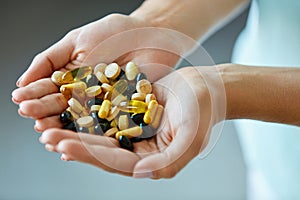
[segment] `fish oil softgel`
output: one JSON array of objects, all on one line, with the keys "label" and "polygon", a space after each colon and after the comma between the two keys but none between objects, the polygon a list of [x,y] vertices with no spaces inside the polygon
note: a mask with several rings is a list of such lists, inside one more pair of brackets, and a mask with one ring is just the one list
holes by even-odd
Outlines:
[{"label": "fish oil softgel", "polygon": [[152,92],[152,84],[147,80],[147,76],[139,71],[139,69],[134,62],[128,62],[124,70],[116,63],[112,63],[108,64],[100,63],[93,68],[89,66],[80,67],[66,72],[56,71],[52,74],[51,80],[60,87],[60,91],[64,96],[68,102],[69,107],[59,116],[64,129],[80,132],[105,136],[109,137],[113,137],[118,140],[121,147],[131,151],[133,150],[133,142],[138,142],[144,139],[150,138],[154,136],[159,125],[163,114],[164,107],[158,103],[155,96]]}]

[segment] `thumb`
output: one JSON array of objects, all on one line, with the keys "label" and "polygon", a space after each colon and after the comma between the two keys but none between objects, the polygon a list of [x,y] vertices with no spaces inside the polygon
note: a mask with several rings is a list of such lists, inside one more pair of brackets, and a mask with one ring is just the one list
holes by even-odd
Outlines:
[{"label": "thumb", "polygon": [[74,34],[75,33],[71,32],[68,34],[58,42],[46,50],[36,55],[31,64],[29,67],[19,79],[17,82],[17,86],[20,87],[26,86],[30,83],[42,78],[49,77],[53,72],[54,71],[64,66],[71,60],[71,56],[73,51],[74,44],[73,42]]}]

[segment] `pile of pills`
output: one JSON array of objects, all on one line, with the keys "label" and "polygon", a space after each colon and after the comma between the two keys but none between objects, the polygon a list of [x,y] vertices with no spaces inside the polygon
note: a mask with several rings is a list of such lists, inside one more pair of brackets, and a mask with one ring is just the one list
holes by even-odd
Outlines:
[{"label": "pile of pills", "polygon": [[156,101],[156,97],[152,92],[152,85],[147,79],[146,74],[139,72],[138,68],[134,62],[128,62],[124,70],[116,63],[112,63],[107,65],[103,63],[98,64],[93,68],[89,66],[80,67],[67,72],[55,71],[52,75],[51,79],[56,85],[60,87],[60,91],[67,100],[69,106],[60,116],[60,120],[63,124],[63,128],[73,131],[114,137],[118,140],[121,147],[133,151],[133,142],[137,142],[154,136],[160,123],[164,108]]}]

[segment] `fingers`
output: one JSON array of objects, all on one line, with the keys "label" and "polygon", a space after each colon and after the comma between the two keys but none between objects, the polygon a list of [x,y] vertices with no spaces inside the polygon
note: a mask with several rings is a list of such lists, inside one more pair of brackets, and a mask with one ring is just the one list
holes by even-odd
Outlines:
[{"label": "fingers", "polygon": [[94,135],[83,133],[75,133],[72,131],[64,130],[55,128],[53,129],[49,129],[44,132],[40,138],[40,142],[45,144],[49,144],[53,146],[57,146],[60,141],[70,139],[70,140],[74,140],[88,144],[93,145],[101,145],[107,147],[119,147],[118,142],[114,139],[109,137],[105,137]]},{"label": "fingers", "polygon": [[63,95],[59,93],[55,93],[55,94],[48,95],[43,97],[39,99],[28,100],[24,101],[19,104],[19,114],[22,116],[29,116],[35,119],[39,119],[44,118],[50,116],[57,115],[64,111],[67,107],[68,106],[67,101]]},{"label": "fingers", "polygon": [[39,80],[31,83],[25,87],[22,87],[17,89],[12,92],[12,101],[18,104],[24,100],[37,99],[49,94],[56,93],[58,92],[58,87],[52,82],[50,78],[47,78]]},{"label": "fingers", "polygon": [[17,83],[17,86],[22,87],[23,87],[36,80],[50,76],[52,72],[66,65],[67,63],[71,61],[71,56],[73,51],[74,45],[73,41],[74,35],[74,33],[70,34],[67,34],[65,37],[45,51],[37,55],[33,60],[31,64],[27,70],[20,78]]},{"label": "fingers", "polygon": [[37,119],[35,122],[34,128],[36,131],[41,133],[42,132],[48,129],[53,128],[60,128],[62,127],[62,123],[60,122],[59,115],[55,115],[55,116],[46,117],[41,119]]}]

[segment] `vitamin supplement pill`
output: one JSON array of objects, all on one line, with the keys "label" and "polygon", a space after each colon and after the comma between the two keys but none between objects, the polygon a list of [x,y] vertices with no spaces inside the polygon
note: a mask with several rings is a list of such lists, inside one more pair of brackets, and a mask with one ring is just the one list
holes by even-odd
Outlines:
[{"label": "vitamin supplement pill", "polygon": [[72,121],[73,122],[68,123],[63,126],[63,129],[65,129],[69,130],[74,131],[76,132],[77,130],[77,126],[76,122]]},{"label": "vitamin supplement pill", "polygon": [[121,148],[126,149],[130,151],[133,151],[133,145],[129,138],[125,136],[121,135],[118,140]]},{"label": "vitamin supplement pill", "polygon": [[129,103],[130,106],[132,106],[145,110],[147,109],[147,104],[145,102],[136,100],[130,100]]},{"label": "vitamin supplement pill", "polygon": [[124,130],[128,128],[129,123],[128,120],[128,116],[126,115],[120,115],[118,122],[118,126],[120,130]]},{"label": "vitamin supplement pill", "polygon": [[110,137],[114,137],[117,132],[118,132],[118,128],[114,127],[111,128],[104,133],[104,135]]},{"label": "vitamin supplement pill", "polygon": [[69,107],[65,110],[68,111],[71,113],[71,114],[73,118],[73,120],[78,120],[76,119],[80,118],[79,114],[77,114],[77,113],[73,111],[71,107]]},{"label": "vitamin supplement pill", "polygon": [[106,63],[101,63],[97,64],[94,68],[94,73],[97,73],[99,71],[103,73],[105,72],[105,69],[107,65]]},{"label": "vitamin supplement pill", "polygon": [[112,91],[113,87],[110,85],[106,83],[103,83],[101,86],[101,87],[104,93],[105,91],[105,93],[108,92]]},{"label": "vitamin supplement pill", "polygon": [[74,91],[78,92],[79,91],[86,91],[84,90],[88,88],[87,87],[86,83],[85,83],[81,81],[77,82],[69,84],[62,85],[60,88],[61,93],[63,89],[64,90],[68,90],[72,92]]},{"label": "vitamin supplement pill", "polygon": [[116,120],[112,120],[110,124],[111,127],[117,127],[117,123]]},{"label": "vitamin supplement pill", "polygon": [[60,114],[60,121],[65,124],[65,123],[69,123],[69,122],[73,121],[72,114],[68,111],[64,111],[64,112]]},{"label": "vitamin supplement pill", "polygon": [[93,99],[89,99],[86,104],[88,104],[86,105],[90,108],[94,105],[101,105],[103,102],[103,100],[99,98],[91,98]]},{"label": "vitamin supplement pill", "polygon": [[103,132],[102,128],[99,123],[94,127],[94,133],[97,135],[102,135],[100,136],[104,135],[104,130]]},{"label": "vitamin supplement pill", "polygon": [[133,95],[132,93],[131,99],[134,100],[144,101],[146,97],[146,94],[142,93],[134,93]]},{"label": "vitamin supplement pill", "polygon": [[144,117],[144,122],[147,124],[151,123],[151,122],[154,118],[158,105],[158,104],[156,100],[151,100],[149,104],[148,105],[148,109],[145,114]]},{"label": "vitamin supplement pill", "polygon": [[138,93],[143,93],[148,94],[152,92],[152,88],[151,84],[148,80],[144,79],[143,79],[139,81],[138,81],[136,85],[136,89]]},{"label": "vitamin supplement pill", "polygon": [[85,66],[83,67],[77,68],[70,71],[65,72],[62,77],[63,82],[70,83],[75,82],[73,81],[78,81],[84,78],[85,78],[92,73],[92,68],[89,66]]},{"label": "vitamin supplement pill", "polygon": [[64,73],[65,72],[57,71],[56,71],[52,74],[51,78],[52,82],[56,84],[58,86],[60,86],[64,84],[63,79],[62,81],[62,77]]},{"label": "vitamin supplement pill", "polygon": [[92,87],[90,86],[98,85],[99,84],[99,80],[97,78],[94,74],[91,74],[87,76],[85,80],[85,82],[87,85],[87,87]]},{"label": "vitamin supplement pill", "polygon": [[145,122],[143,121],[144,115],[146,113],[136,113],[138,114],[134,113],[136,114],[131,115],[131,118],[133,122],[137,125],[143,124]]},{"label": "vitamin supplement pill", "polygon": [[105,75],[103,75],[105,74],[100,71],[97,71],[95,74],[95,75],[100,82],[103,83],[109,83],[109,81]]},{"label": "vitamin supplement pill", "polygon": [[110,129],[111,127],[109,122],[105,122],[107,123],[99,123],[101,128],[102,129],[104,133]]},{"label": "vitamin supplement pill", "polygon": [[106,92],[104,96],[104,100],[111,100],[112,96],[112,92],[111,91],[107,91],[109,92]]},{"label": "vitamin supplement pill", "polygon": [[135,63],[133,62],[128,62],[125,68],[125,70],[126,78],[130,81],[134,80],[139,72],[139,70]]},{"label": "vitamin supplement pill", "polygon": [[80,117],[88,116],[89,115],[86,109],[83,107],[83,109],[81,113],[80,112]]},{"label": "vitamin supplement pill", "polygon": [[156,98],[154,94],[147,94],[145,98],[145,103],[148,104],[149,104],[151,100],[156,100]]},{"label": "vitamin supplement pill", "polygon": [[120,110],[124,112],[131,113],[145,113],[146,111],[146,107],[139,107],[133,106],[127,105],[129,106],[120,107]]},{"label": "vitamin supplement pill", "polygon": [[125,70],[124,72],[121,68],[121,71],[119,75],[115,80],[117,81],[121,79],[125,79]]},{"label": "vitamin supplement pill", "polygon": [[164,108],[162,105],[158,105],[153,121],[150,125],[155,129],[157,129],[160,123]]},{"label": "vitamin supplement pill", "polygon": [[121,71],[121,69],[117,63],[112,63],[106,66],[108,67],[105,68],[105,72],[104,73],[107,78],[112,79],[116,79],[119,75]]},{"label": "vitamin supplement pill", "polygon": [[94,119],[90,116],[84,116],[86,117],[82,117],[76,120],[77,123],[79,127],[84,127],[88,128],[94,125]]},{"label": "vitamin supplement pill", "polygon": [[118,114],[120,110],[117,106],[114,106],[111,110],[107,118],[105,118],[109,121],[112,121],[115,117],[116,119],[116,117]]},{"label": "vitamin supplement pill", "polygon": [[94,86],[92,86],[86,89],[85,92],[87,97],[94,97],[99,95],[102,91],[100,86],[98,85]]},{"label": "vitamin supplement pill", "polygon": [[78,132],[85,133],[89,133],[89,128],[85,127],[79,127],[78,130]]},{"label": "vitamin supplement pill", "polygon": [[68,101],[68,105],[72,108],[72,110],[78,114],[80,114],[82,112],[83,108],[79,101],[74,98],[72,98]]},{"label": "vitamin supplement pill", "polygon": [[103,119],[107,117],[109,113],[111,105],[111,102],[108,100],[104,100],[102,104],[98,113],[99,118],[102,118]]},{"label": "vitamin supplement pill", "polygon": [[114,106],[118,106],[121,102],[127,101],[127,97],[121,94],[119,95],[117,95],[112,101],[112,103]]},{"label": "vitamin supplement pill", "polygon": [[123,94],[128,88],[128,82],[125,80],[120,80],[118,81],[112,86],[113,88],[112,92],[114,96],[116,96],[120,94]]},{"label": "vitamin supplement pill", "polygon": [[128,137],[121,135],[118,139],[121,149],[122,148],[126,149],[130,151],[133,151],[134,148],[132,143]]},{"label": "vitamin supplement pill", "polygon": [[91,113],[93,111],[97,111],[97,113],[100,109],[100,105],[92,105],[91,108]]},{"label": "vitamin supplement pill", "polygon": [[145,79],[147,80],[147,78],[146,74],[142,73],[139,73],[136,78],[136,82],[140,82],[138,81]]},{"label": "vitamin supplement pill", "polygon": [[129,138],[137,137],[141,135],[143,130],[142,129],[141,127],[137,126],[123,130],[117,132],[116,135],[116,139],[118,139],[121,135],[124,136],[128,137]]}]

